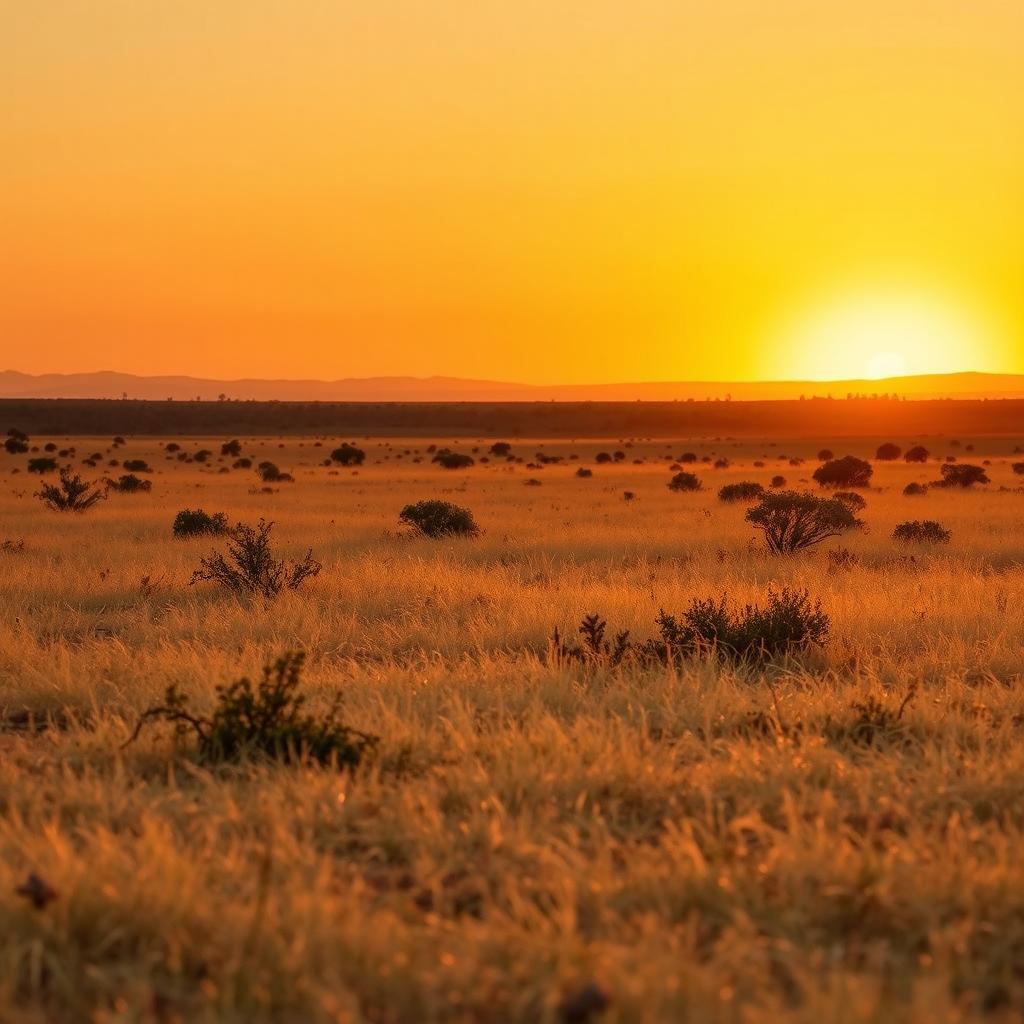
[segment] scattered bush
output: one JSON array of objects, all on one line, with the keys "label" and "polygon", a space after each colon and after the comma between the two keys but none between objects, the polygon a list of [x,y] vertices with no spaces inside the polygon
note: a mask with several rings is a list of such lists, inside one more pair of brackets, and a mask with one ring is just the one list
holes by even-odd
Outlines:
[{"label": "scattered bush", "polygon": [[61,471],[59,486],[44,483],[36,496],[49,508],[56,511],[85,512],[105,497],[104,492],[91,483],[86,483],[77,475],[73,475],[66,469]]},{"label": "scattered bush", "polygon": [[772,488],[780,488],[785,487],[787,482],[785,477],[781,475],[776,475],[772,477],[770,484]]},{"label": "scattered bush", "polygon": [[135,493],[149,491],[152,489],[152,482],[148,480],[144,480],[133,474],[126,474],[120,476],[117,480],[107,479],[106,484],[109,489],[121,493]]},{"label": "scattered bush", "polygon": [[229,533],[227,553],[215,552],[200,562],[200,568],[193,573],[190,585],[200,582],[214,582],[236,594],[256,594],[268,599],[275,597],[284,589],[295,590],[307,580],[318,575],[322,568],[321,564],[313,558],[311,549],[301,561],[275,559],[271,551],[270,540],[273,524],[261,519],[256,528],[239,522]]},{"label": "scattered bush", "polygon": [[365,460],[365,451],[347,442],[332,451],[330,457],[333,461],[345,466],[362,465]]},{"label": "scattered bush", "polygon": [[269,461],[264,461],[258,465],[257,470],[263,483],[282,482],[293,482],[294,478],[291,474],[281,471],[277,465]]},{"label": "scattered bush", "polygon": [[834,454],[832,450],[823,447],[817,454],[818,461],[823,462],[827,462],[834,459]]},{"label": "scattered bush", "polygon": [[205,449],[199,449],[192,455],[192,461],[199,463],[206,463],[212,455],[212,451]]},{"label": "scattered bush", "polygon": [[907,484],[902,493],[906,496],[924,496],[927,492],[927,488],[926,486],[916,482],[912,482]]},{"label": "scattered bush", "polygon": [[840,535],[849,530],[862,525],[848,505],[835,498],[821,498],[814,495],[792,491],[765,493],[758,505],[747,511],[745,519],[763,532],[768,549],[775,554],[787,554],[808,548],[826,539]]},{"label": "scattered bush", "polygon": [[866,499],[861,495],[855,492],[845,491],[837,491],[832,496],[835,500],[840,501],[854,512],[858,512],[864,510],[867,505]]},{"label": "scattered bush", "polygon": [[612,456],[610,453],[602,451],[597,453],[595,457],[595,462],[599,464],[604,464],[612,462]]},{"label": "scattered bush", "polygon": [[450,470],[468,468],[474,465],[474,460],[471,456],[459,453],[447,451],[448,452],[439,452],[433,457],[432,461],[438,463],[444,468]]},{"label": "scattered bush", "polygon": [[220,535],[229,532],[228,520],[225,513],[216,513],[211,515],[200,509],[194,510],[184,509],[177,513],[173,522],[172,529],[173,536],[181,538],[209,535]]},{"label": "scattered bush", "polygon": [[676,461],[682,464],[692,464],[698,462],[698,456],[692,452],[682,453]]},{"label": "scattered bush", "polygon": [[628,502],[634,500],[636,496],[634,491],[626,490],[623,493],[623,500]]},{"label": "scattered bush", "polygon": [[264,757],[283,762],[311,760],[326,765],[354,768],[377,746],[378,738],[347,726],[338,720],[339,706],[336,701],[324,716],[317,717],[304,711],[305,698],[298,693],[304,660],[304,654],[289,652],[263,668],[262,679],[254,685],[247,677],[217,689],[217,703],[211,717],[205,717],[192,712],[187,698],[173,685],[165,692],[164,704],[146,709],[127,743],[133,742],[149,722],[158,721],[171,722],[180,734],[192,733],[198,742],[198,755],[201,762],[214,763]]},{"label": "scattered bush", "polygon": [[27,453],[29,449],[28,441],[16,436],[8,436],[4,442],[4,447],[8,453],[14,455]]},{"label": "scattered bush", "polygon": [[611,645],[604,638],[607,626],[607,622],[596,614],[584,617],[577,631],[583,638],[583,644],[570,644],[563,641],[556,627],[552,639],[553,652],[558,658],[595,663],[602,663],[612,666],[619,665],[631,649],[628,630],[616,634],[614,641]]},{"label": "scattered bush", "polygon": [[496,442],[491,445],[489,450],[491,455],[499,457],[503,457],[508,456],[511,452],[511,444],[507,442]]},{"label": "scattered bush", "polygon": [[700,480],[694,473],[683,471],[674,475],[667,485],[669,489],[674,492],[700,491],[702,487]]},{"label": "scattered bush", "polygon": [[48,457],[37,457],[29,459],[27,466],[28,472],[33,473],[43,474],[56,471],[59,465],[55,459]]},{"label": "scattered bush", "polygon": [[575,475],[579,478],[593,478],[593,472],[588,468],[583,467],[579,467],[576,471]]},{"label": "scattered bush", "polygon": [[871,465],[866,461],[853,456],[849,455],[839,459],[827,461],[816,469],[812,475],[813,479],[822,487],[868,487],[873,471]]},{"label": "scattered bush", "polygon": [[925,447],[917,445],[912,447],[905,453],[904,458],[907,463],[926,463],[931,455]]},{"label": "scattered bush", "polygon": [[248,469],[252,467],[252,459],[247,457],[243,457],[235,460],[232,464],[232,469]]},{"label": "scattered bush", "polygon": [[892,536],[894,540],[904,543],[949,543],[952,533],[936,521],[930,520],[922,521],[909,521],[899,524],[894,530]]},{"label": "scattered bush", "polygon": [[744,481],[723,486],[718,493],[719,500],[729,503],[745,501],[754,501],[762,497],[765,492],[761,484],[750,481]]},{"label": "scattered bush", "polygon": [[1014,474],[1019,475],[1024,475],[1024,462],[1014,462],[1011,467]]},{"label": "scattered bush", "polygon": [[442,500],[427,500],[405,506],[401,511],[399,517],[400,521],[412,527],[425,536],[435,538],[450,536],[477,536],[480,531],[470,510]]},{"label": "scattered bush", "polygon": [[899,459],[902,452],[901,448],[897,445],[892,443],[884,443],[876,451],[875,458],[879,461],[893,461]]},{"label": "scattered bush", "polygon": [[230,441],[224,442],[221,446],[220,453],[222,456],[236,458],[241,455],[242,447],[239,440],[235,439]]},{"label": "scattered bush", "polygon": [[122,465],[125,470],[135,473],[140,472],[151,472],[150,468],[145,460],[139,459],[130,459],[124,461]]},{"label": "scattered bush", "polygon": [[941,468],[941,480],[934,482],[932,486],[969,488],[976,484],[986,484],[991,481],[982,467],[969,464],[944,464]]}]

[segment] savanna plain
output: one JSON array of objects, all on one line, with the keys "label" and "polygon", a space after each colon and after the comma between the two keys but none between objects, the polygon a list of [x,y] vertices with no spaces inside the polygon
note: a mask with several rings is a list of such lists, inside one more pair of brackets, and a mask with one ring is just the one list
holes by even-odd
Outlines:
[{"label": "savanna plain", "polygon": [[[26,453],[0,456],[0,1021],[525,1021],[848,1022],[1019,1020],[1024,1008],[1024,497],[1012,466],[1021,437],[713,440],[511,441],[511,457],[487,455],[492,439],[444,440],[476,464],[451,471],[432,460],[428,439],[347,439],[366,453],[358,467],[324,463],[342,438],[240,438],[242,457],[275,463],[294,480],[264,482],[213,438],[31,438],[89,481],[125,473],[124,461],[142,460],[150,490],[110,494],[83,513],[49,511],[34,494],[56,474],[29,475]],[[175,692],[197,716],[210,716],[223,687],[289,652],[301,651],[304,709],[374,738],[354,765],[302,756],[203,757],[195,731],[153,715],[132,740],[141,715]],[[747,480],[823,495],[811,476],[824,446],[872,461],[860,526],[793,555],[772,554],[745,515],[752,502],[718,500],[721,486]],[[744,658],[707,643],[677,658],[617,656],[615,635],[656,641],[659,621],[709,597],[737,610],[783,592],[808,595],[828,622],[812,643]],[[224,513],[229,524],[271,521],[274,552],[322,564],[319,573],[274,597],[238,593],[192,576],[226,536],[175,537],[171,524],[182,509]],[[471,509],[479,535],[426,537],[398,520],[405,505],[433,498]],[[935,481],[947,456],[983,467],[991,483],[904,495],[907,483]],[[935,520],[951,533],[947,542],[900,543],[892,531],[906,520]],[[881,442],[929,447],[927,464],[874,460]],[[603,642],[590,645],[577,628],[591,614],[608,624]],[[702,489],[678,492],[666,486],[677,471],[695,472]]]}]

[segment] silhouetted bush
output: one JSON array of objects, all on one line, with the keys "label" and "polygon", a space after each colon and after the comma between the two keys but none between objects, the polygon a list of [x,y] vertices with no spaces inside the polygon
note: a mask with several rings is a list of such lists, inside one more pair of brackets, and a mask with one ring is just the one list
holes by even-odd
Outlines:
[{"label": "silhouetted bush", "polygon": [[148,480],[144,480],[133,474],[120,475],[117,480],[107,479],[106,483],[108,488],[116,492],[125,493],[134,493],[150,491],[152,488],[152,482]]},{"label": "silhouetted bush", "polygon": [[179,733],[192,733],[198,741],[198,753],[200,761],[212,763],[262,757],[285,762],[308,760],[350,768],[355,767],[377,746],[378,738],[342,724],[338,719],[339,705],[337,700],[324,716],[316,717],[304,711],[304,697],[297,694],[305,655],[289,652],[264,668],[260,682],[255,685],[247,678],[217,689],[217,704],[210,718],[191,712],[187,698],[173,685],[165,692],[164,704],[146,709],[128,742],[133,742],[148,723],[158,721],[173,723]]},{"label": "silhouetted bush", "polygon": [[723,486],[719,491],[718,496],[719,500],[729,503],[745,501],[753,501],[759,499],[765,493],[762,484],[750,481],[743,481]]},{"label": "silhouetted bush", "polygon": [[236,458],[241,455],[242,447],[239,440],[235,439],[230,441],[225,442],[221,445],[220,454],[223,456]]},{"label": "silhouetted bush", "polygon": [[474,465],[474,460],[471,456],[454,452],[439,452],[433,457],[432,461],[438,463],[444,468],[449,470],[468,468]]},{"label": "silhouetted bush", "polygon": [[823,447],[817,454],[818,461],[823,462],[827,462],[834,459],[834,454],[832,450]]},{"label": "silhouetted bush", "polygon": [[700,480],[695,474],[683,471],[675,474],[671,479],[667,485],[670,490],[674,492],[700,491],[702,487]]},{"label": "silhouetted bush", "polygon": [[867,487],[873,472],[871,465],[866,461],[853,456],[849,455],[842,458],[829,461],[818,467],[811,476],[821,487]]},{"label": "silhouetted bush", "polygon": [[894,530],[892,536],[894,540],[905,543],[949,543],[952,533],[936,521],[926,520],[924,521],[909,521],[899,524]]},{"label": "silhouetted bush", "polygon": [[912,447],[905,453],[904,458],[907,463],[926,463],[930,455],[929,451],[922,445],[917,445]]},{"label": "silhouetted bush", "polygon": [[843,491],[837,491],[832,496],[834,499],[843,503],[854,512],[859,512],[865,509],[867,505],[866,499],[861,495],[855,492]]},{"label": "silhouetted bush", "polygon": [[684,464],[690,464],[698,462],[698,456],[692,452],[685,452],[679,456],[677,462]]},{"label": "silhouetted bush", "polygon": [[192,461],[199,463],[206,463],[213,454],[212,450],[204,449],[199,449],[192,455]]},{"label": "silhouetted bush", "polygon": [[173,522],[172,529],[173,536],[180,538],[208,535],[220,535],[229,532],[228,520],[225,513],[216,513],[211,515],[200,509],[194,510],[184,509],[177,513]]},{"label": "silhouetted bush", "polygon": [[257,470],[262,481],[266,483],[279,482],[293,482],[294,478],[291,474],[281,471],[277,465],[269,461],[264,461],[258,465]]},{"label": "silhouetted bush", "polygon": [[876,451],[875,458],[879,461],[893,461],[899,458],[902,450],[898,445],[891,443],[884,443]]},{"label": "silhouetted bush", "polygon": [[311,549],[301,561],[277,559],[272,554],[270,540],[273,524],[261,519],[255,528],[239,522],[228,534],[228,547],[225,553],[215,552],[200,562],[200,568],[193,573],[190,585],[200,582],[214,582],[237,594],[257,594],[268,599],[276,596],[284,589],[296,589],[309,579],[318,575],[322,568],[321,564],[313,558]]},{"label": "silhouetted bush", "polygon": [[4,442],[4,448],[10,455],[27,453],[29,449],[29,445],[27,441],[15,436],[8,436]]},{"label": "silhouetted bush", "polygon": [[593,474],[592,470],[584,467],[579,467],[576,471],[575,476],[579,478],[592,478]]},{"label": "silhouetted bush", "polygon": [[139,459],[130,459],[123,462],[123,468],[128,471],[133,473],[144,472],[151,472],[150,468],[145,460]]},{"label": "silhouetted bush", "polygon": [[906,496],[924,496],[927,492],[927,488],[926,486],[916,482],[910,482],[903,490],[903,494]]},{"label": "silhouetted bush", "polygon": [[448,536],[477,536],[480,532],[472,513],[469,509],[442,500],[426,500],[405,506],[400,512],[399,519],[427,537],[436,538]]},{"label": "silhouetted bush", "polygon": [[610,453],[602,451],[597,453],[595,457],[595,462],[599,464],[604,464],[612,462],[612,457]]},{"label": "silhouetted bush", "polygon": [[986,484],[991,481],[982,467],[969,464],[946,464],[941,467],[941,480],[933,482],[931,486],[969,488],[976,484]]},{"label": "silhouetted bush", "polygon": [[511,451],[511,444],[507,442],[495,442],[490,447],[490,453],[497,457],[504,457],[509,455]]},{"label": "silhouetted bush", "polygon": [[781,475],[776,475],[772,477],[770,484],[772,488],[781,488],[786,486],[786,478]]},{"label": "silhouetted bush", "polygon": [[847,505],[835,498],[821,498],[814,495],[792,491],[767,492],[758,504],[746,512],[746,520],[762,531],[769,550],[777,554],[786,554],[806,549],[828,538],[837,536],[862,524]]},{"label": "silhouetted bush", "polygon": [[58,468],[58,464],[55,459],[48,457],[36,457],[28,460],[27,471],[31,473],[46,474],[44,473],[55,472]]},{"label": "silhouetted bush", "polygon": [[360,465],[365,461],[365,451],[347,442],[332,450],[330,457],[333,461],[345,466]]},{"label": "silhouetted bush", "polygon": [[61,471],[59,486],[44,483],[36,496],[49,508],[56,511],[84,512],[103,499],[104,493],[93,484],[84,482],[78,475],[73,475],[66,469]]},{"label": "silhouetted bush", "polygon": [[232,464],[232,468],[237,469],[248,469],[252,467],[252,459],[247,457],[243,457],[235,460]]}]

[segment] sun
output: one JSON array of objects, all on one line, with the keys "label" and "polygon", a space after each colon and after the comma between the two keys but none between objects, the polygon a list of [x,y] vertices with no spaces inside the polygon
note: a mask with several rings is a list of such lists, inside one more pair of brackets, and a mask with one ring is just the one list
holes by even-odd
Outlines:
[{"label": "sun", "polygon": [[908,375],[949,373],[991,369],[996,348],[992,329],[965,304],[927,291],[877,288],[846,292],[817,303],[785,326],[778,340],[786,354],[791,377],[810,380],[881,379]]}]

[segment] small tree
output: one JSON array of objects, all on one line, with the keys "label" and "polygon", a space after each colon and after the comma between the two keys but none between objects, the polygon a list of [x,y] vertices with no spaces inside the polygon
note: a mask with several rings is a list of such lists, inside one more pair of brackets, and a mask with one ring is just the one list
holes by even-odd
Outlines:
[{"label": "small tree", "polygon": [[667,485],[669,489],[674,492],[689,492],[701,490],[702,485],[699,479],[695,474],[685,471],[681,471],[673,476]]},{"label": "small tree", "polygon": [[270,540],[273,524],[261,519],[256,528],[239,522],[229,535],[228,546],[226,553],[215,552],[200,562],[200,568],[193,573],[190,585],[200,582],[214,582],[237,594],[256,594],[267,599],[275,597],[284,589],[294,590],[320,573],[323,565],[314,559],[310,550],[301,561],[278,559],[272,555]]},{"label": "small tree", "polygon": [[837,536],[862,524],[847,505],[834,498],[821,498],[814,495],[792,491],[766,493],[758,504],[747,511],[745,519],[763,532],[768,549],[775,554],[787,554],[806,549],[826,539]]},{"label": "small tree", "polygon": [[941,467],[941,480],[935,482],[933,486],[969,488],[976,484],[989,484],[990,480],[983,467],[969,464],[946,464]]},{"label": "small tree", "polygon": [[838,491],[833,494],[834,499],[843,503],[854,512],[859,512],[866,508],[867,502],[863,496],[855,492],[847,491]]},{"label": "small tree", "polygon": [[875,459],[879,461],[893,461],[898,459],[901,454],[901,450],[898,445],[891,443],[884,443],[876,451]]},{"label": "small tree", "polygon": [[405,506],[401,511],[399,517],[400,521],[412,527],[424,536],[435,538],[450,536],[477,536],[480,531],[470,510],[442,500],[427,500]]},{"label": "small tree", "polygon": [[765,490],[761,484],[751,481],[744,481],[725,485],[718,491],[718,499],[727,503],[755,501],[763,496]]},{"label": "small tree", "polygon": [[921,445],[917,445],[912,447],[905,453],[904,458],[907,463],[926,463],[930,456],[928,449]]},{"label": "small tree", "polygon": [[873,471],[871,465],[866,461],[853,456],[849,455],[842,458],[829,461],[818,467],[812,475],[814,480],[822,487],[868,487]]},{"label": "small tree", "polygon": [[43,484],[37,496],[50,510],[61,511],[85,512],[105,497],[104,492],[90,483],[86,483],[77,475],[72,475],[68,469],[60,471],[60,485]]},{"label": "small tree", "polygon": [[330,456],[332,460],[344,466],[361,465],[365,460],[365,451],[347,442],[345,442],[337,448],[332,451]]}]

